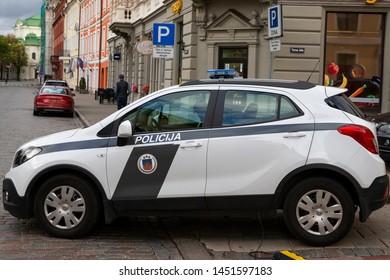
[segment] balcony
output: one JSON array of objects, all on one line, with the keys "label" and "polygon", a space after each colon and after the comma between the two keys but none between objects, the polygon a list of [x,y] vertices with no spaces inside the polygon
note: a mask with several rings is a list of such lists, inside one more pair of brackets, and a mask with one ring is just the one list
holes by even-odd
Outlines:
[{"label": "balcony", "polygon": [[112,13],[112,22],[115,23],[130,23],[132,22],[131,17],[131,9],[126,7],[118,6]]}]

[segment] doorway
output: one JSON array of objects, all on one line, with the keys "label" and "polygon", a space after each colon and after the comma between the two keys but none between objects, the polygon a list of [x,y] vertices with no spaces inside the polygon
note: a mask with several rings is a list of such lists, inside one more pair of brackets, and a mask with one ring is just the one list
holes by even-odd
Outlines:
[{"label": "doorway", "polygon": [[238,73],[240,78],[247,78],[248,73],[248,47],[220,47],[219,52],[218,69],[235,69]]}]

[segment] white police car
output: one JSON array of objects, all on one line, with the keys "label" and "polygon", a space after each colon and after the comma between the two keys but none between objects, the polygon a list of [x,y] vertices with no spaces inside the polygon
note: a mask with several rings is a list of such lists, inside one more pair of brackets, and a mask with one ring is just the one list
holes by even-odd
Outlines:
[{"label": "white police car", "polygon": [[384,163],[378,154],[375,124],[364,120],[363,115],[342,93],[343,89],[319,86],[307,82],[239,79],[193,81],[161,90],[145,97],[114,113],[93,126],[59,133],[36,139],[25,144],[16,152],[11,170],[6,174],[3,184],[3,201],[5,209],[15,216],[24,219],[35,217],[49,234],[59,237],[70,238],[81,237],[92,230],[101,217],[108,223],[117,217],[127,215],[157,215],[169,212],[179,215],[196,210],[219,211],[253,211],[282,209],[288,229],[298,238],[311,245],[327,245],[342,239],[350,230],[357,209],[361,222],[365,221],[372,211],[384,206],[389,194],[388,180]]}]

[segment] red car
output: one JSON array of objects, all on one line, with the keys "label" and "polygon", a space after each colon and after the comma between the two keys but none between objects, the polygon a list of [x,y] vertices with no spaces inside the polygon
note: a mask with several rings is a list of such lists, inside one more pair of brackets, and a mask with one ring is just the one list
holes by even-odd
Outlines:
[{"label": "red car", "polygon": [[34,100],[34,104],[33,115],[39,115],[44,112],[62,112],[70,117],[74,117],[74,100],[73,98],[74,94],[70,91],[69,87],[59,86],[43,86],[37,93]]}]

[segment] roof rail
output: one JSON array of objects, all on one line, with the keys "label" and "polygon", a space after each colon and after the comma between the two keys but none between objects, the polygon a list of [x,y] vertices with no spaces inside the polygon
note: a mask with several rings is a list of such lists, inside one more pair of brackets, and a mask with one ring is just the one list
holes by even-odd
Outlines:
[{"label": "roof rail", "polygon": [[312,83],[304,81],[290,80],[284,80],[262,79],[205,79],[203,80],[194,80],[186,82],[180,85],[182,87],[196,85],[235,85],[233,84],[240,85],[267,86],[271,87],[288,88],[302,90],[306,90],[315,87],[316,85]]}]

